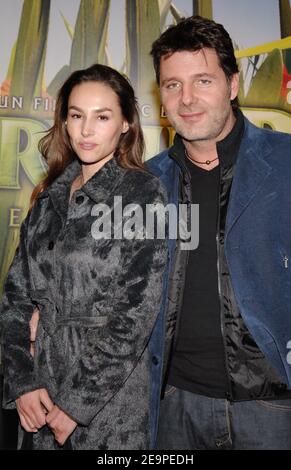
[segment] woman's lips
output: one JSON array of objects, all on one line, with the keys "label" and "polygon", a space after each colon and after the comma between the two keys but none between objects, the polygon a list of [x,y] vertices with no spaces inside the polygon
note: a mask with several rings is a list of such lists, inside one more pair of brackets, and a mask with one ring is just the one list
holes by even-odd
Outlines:
[{"label": "woman's lips", "polygon": [[96,144],[90,143],[79,143],[80,148],[83,150],[93,150],[96,146]]}]

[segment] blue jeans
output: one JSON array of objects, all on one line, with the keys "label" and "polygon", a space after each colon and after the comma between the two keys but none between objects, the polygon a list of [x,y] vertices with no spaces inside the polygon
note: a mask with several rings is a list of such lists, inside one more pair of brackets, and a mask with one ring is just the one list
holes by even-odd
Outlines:
[{"label": "blue jeans", "polygon": [[161,410],[158,433],[157,448],[161,450],[231,449],[236,450],[240,449],[265,450],[291,450],[291,400],[253,400],[233,403],[223,399],[211,398],[178,389],[169,385],[166,389],[165,397],[161,403]]}]

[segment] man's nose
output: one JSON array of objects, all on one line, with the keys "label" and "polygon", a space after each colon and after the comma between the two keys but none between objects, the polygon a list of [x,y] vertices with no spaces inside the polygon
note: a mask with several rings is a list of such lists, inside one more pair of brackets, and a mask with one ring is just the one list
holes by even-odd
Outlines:
[{"label": "man's nose", "polygon": [[197,95],[193,86],[193,85],[188,84],[190,85],[184,85],[182,91],[182,97],[181,95],[182,102],[185,106],[189,106],[191,104],[195,103],[197,100]]}]

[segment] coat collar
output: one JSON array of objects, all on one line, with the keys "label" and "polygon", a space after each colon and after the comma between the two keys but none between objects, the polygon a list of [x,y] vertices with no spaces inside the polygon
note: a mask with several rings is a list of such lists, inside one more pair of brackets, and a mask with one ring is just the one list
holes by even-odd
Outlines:
[{"label": "coat collar", "polygon": [[[84,192],[90,199],[97,203],[104,201],[110,194],[114,193],[115,189],[127,170],[121,167],[117,162],[116,158],[112,158],[97,172],[92,176],[80,190]],[[71,162],[61,174],[44,192],[40,194],[39,198],[50,197],[57,212],[63,217],[65,217],[68,211],[69,198],[71,185],[74,180],[81,172],[81,166],[78,160]]]}]

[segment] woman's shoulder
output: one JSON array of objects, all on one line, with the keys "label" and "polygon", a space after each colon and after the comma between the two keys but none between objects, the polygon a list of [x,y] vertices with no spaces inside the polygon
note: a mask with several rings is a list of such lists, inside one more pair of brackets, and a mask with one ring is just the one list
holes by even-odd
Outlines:
[{"label": "woman's shoulder", "polygon": [[164,185],[159,178],[147,170],[139,170],[131,169],[126,171],[123,180],[123,188],[127,194],[139,199],[143,202],[154,199],[159,199],[165,202],[167,198],[166,194],[166,189]]}]

